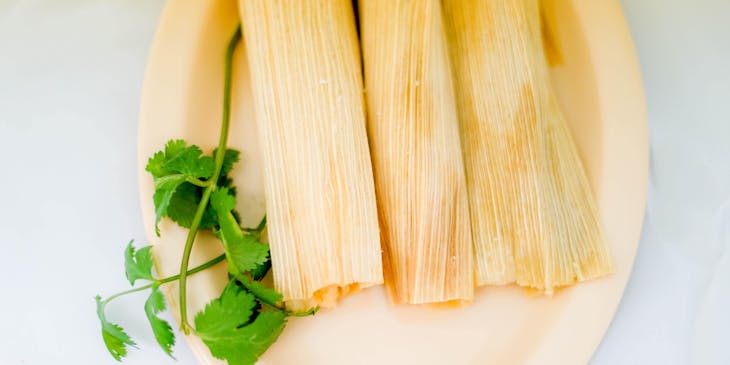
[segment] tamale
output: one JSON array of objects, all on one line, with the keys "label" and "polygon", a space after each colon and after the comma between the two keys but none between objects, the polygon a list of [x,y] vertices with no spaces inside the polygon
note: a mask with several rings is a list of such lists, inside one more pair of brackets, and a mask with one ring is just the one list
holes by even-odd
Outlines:
[{"label": "tamale", "polygon": [[443,4],[454,71],[476,261],[477,285],[515,283],[550,294],[554,288],[612,273],[613,265],[598,219],[596,205],[576,147],[551,86],[541,32],[539,4],[537,0],[444,0]]},{"label": "tamale", "polygon": [[360,57],[353,9],[350,0],[241,0],[239,4],[252,86],[258,130],[264,165],[268,227],[275,288],[282,293],[288,309],[301,310],[317,305],[330,306],[342,295],[357,289],[382,283],[381,253],[373,177],[367,139]]},{"label": "tamale", "polygon": [[461,152],[456,105],[439,0],[361,0],[359,4],[360,26],[368,112],[368,130],[382,235],[384,276],[394,302],[416,304],[470,301],[473,297],[474,285],[473,255],[464,169]]}]

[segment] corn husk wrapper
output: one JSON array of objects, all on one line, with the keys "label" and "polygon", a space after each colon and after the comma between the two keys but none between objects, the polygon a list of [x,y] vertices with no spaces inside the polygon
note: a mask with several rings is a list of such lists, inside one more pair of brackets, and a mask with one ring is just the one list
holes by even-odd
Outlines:
[{"label": "corn husk wrapper", "polygon": [[461,154],[456,106],[439,0],[406,1],[398,0],[364,0],[359,2],[360,27],[368,111],[368,132],[373,162],[384,253],[384,276],[393,300],[399,303],[421,304],[428,303],[459,303],[472,300],[474,288],[473,255],[463,162]]},{"label": "corn husk wrapper", "polygon": [[515,283],[549,293],[555,288],[606,275],[613,271],[613,264],[598,220],[596,205],[576,147],[551,87],[541,33],[539,4],[537,0],[443,0],[455,77],[474,244],[478,285]]},{"label": "corn husk wrapper", "polygon": [[282,293],[287,307],[294,310],[306,309],[316,305],[332,306],[340,296],[361,288],[382,283],[381,254],[373,178],[367,139],[359,49],[352,3],[347,0],[240,0],[240,7],[243,32],[251,76],[259,136],[264,161],[268,227],[275,289]]}]

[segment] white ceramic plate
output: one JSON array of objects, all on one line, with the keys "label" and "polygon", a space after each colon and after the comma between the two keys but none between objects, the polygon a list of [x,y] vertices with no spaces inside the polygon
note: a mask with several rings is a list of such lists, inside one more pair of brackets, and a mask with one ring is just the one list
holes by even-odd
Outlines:
[{"label": "white ceramic plate", "polygon": [[[630,273],[639,238],[643,215],[648,162],[647,127],[641,81],[632,43],[618,0],[552,0],[547,8],[554,38],[564,62],[553,69],[554,82],[583,159],[599,205],[601,221],[617,263],[615,275],[558,292],[553,298],[533,296],[516,287],[480,288],[472,305],[462,309],[448,310],[390,306],[381,287],[372,288],[344,299],[336,309],[322,311],[314,317],[292,319],[283,334],[262,359],[262,364],[455,364],[586,364],[600,341],[615,312]],[[169,1],[162,15],[150,55],[143,92],[139,130],[139,172],[142,205],[149,240],[153,243],[157,270],[163,276],[177,274],[186,232],[167,220],[161,223],[162,238],[155,237],[153,229],[152,180],[143,169],[147,158],[170,138],[183,138],[208,150],[216,146],[222,106],[223,60],[225,46],[239,19],[235,0],[210,0],[206,1]],[[229,145],[242,151],[242,161],[233,173],[239,191],[239,207],[244,225],[255,225],[265,211],[253,107],[244,47],[238,48],[234,73],[232,121]],[[189,301],[190,318],[221,290],[226,281],[224,264],[189,279]],[[220,246],[210,235],[199,235],[192,257],[191,267],[220,253]],[[202,343],[194,337],[187,340],[202,364],[218,364]],[[177,314],[177,285],[172,284],[164,288],[171,310]]]}]

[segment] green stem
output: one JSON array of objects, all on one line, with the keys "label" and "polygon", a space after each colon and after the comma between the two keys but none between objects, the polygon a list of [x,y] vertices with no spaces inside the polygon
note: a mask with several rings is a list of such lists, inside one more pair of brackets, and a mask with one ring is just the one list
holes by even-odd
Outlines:
[{"label": "green stem", "polygon": [[105,305],[117,298],[122,296],[136,292],[142,291],[153,287],[157,283],[151,283],[144,286],[135,288],[120,292],[109,297],[104,300],[103,303]]},{"label": "green stem", "polygon": [[294,312],[286,311],[286,315],[289,316],[300,317],[304,317],[314,315],[319,309],[319,307],[315,307],[306,311],[300,312]]},{"label": "green stem", "polygon": [[209,179],[212,183],[205,188],[188,233],[181,262],[179,294],[181,329],[185,334],[189,334],[192,327],[188,322],[187,315],[186,290],[187,278],[187,270],[194,240],[199,226],[211,195],[217,187],[217,183],[223,163],[226,150],[230,119],[232,60],[234,51],[241,37],[241,29],[239,26],[230,40],[226,51],[223,98],[223,110],[221,131],[217,149],[218,153],[215,154],[215,168],[213,176]]},{"label": "green stem", "polygon": [[301,311],[295,312],[289,311],[282,306],[269,303],[271,302],[266,301],[259,297],[257,299],[267,306],[275,310],[285,313],[286,316],[297,317],[305,317],[313,315],[321,308],[319,307],[315,307],[305,311]]},{"label": "green stem", "polygon": [[252,290],[249,283],[251,282],[250,279],[242,274],[238,274],[234,273],[234,276],[238,282],[249,290],[253,294],[254,294],[259,301],[269,307],[275,310],[283,312],[288,316],[301,317],[309,316],[315,314],[319,309],[319,307],[315,307],[310,309],[306,311],[298,312],[293,312],[289,311],[282,305],[277,304],[267,300],[263,297],[256,295],[254,290]]},{"label": "green stem", "polygon": [[212,180],[204,181],[201,180],[193,177],[188,177],[187,176],[186,181],[194,185],[201,187],[206,187],[210,186],[213,182]]},{"label": "green stem", "polygon": [[[178,280],[180,278],[180,274],[157,280],[155,282],[139,287],[120,292],[109,297],[103,301],[104,305],[119,297],[136,292],[142,291],[151,288],[156,285],[160,285]],[[193,275],[197,273],[213,266],[225,260],[225,253],[218,256],[188,271],[187,270],[187,275]]]},{"label": "green stem", "polygon": [[[225,260],[227,255],[222,254],[207,262],[200,265],[186,272],[185,274],[189,276],[204,270],[217,264]],[[181,278],[181,274],[176,275],[159,280],[159,284],[163,284],[175,281]]]}]

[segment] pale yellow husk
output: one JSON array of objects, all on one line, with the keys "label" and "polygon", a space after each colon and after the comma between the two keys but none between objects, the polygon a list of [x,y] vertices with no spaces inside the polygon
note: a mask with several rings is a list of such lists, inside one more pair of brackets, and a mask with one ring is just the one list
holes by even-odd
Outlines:
[{"label": "pale yellow husk", "polygon": [[474,289],[473,255],[464,169],[460,146],[457,111],[439,0],[364,0],[359,2],[360,23],[368,113],[368,132],[373,162],[384,253],[385,278],[394,302],[416,304],[471,301]]},{"label": "pale yellow husk", "polygon": [[475,250],[477,285],[515,283],[552,294],[554,288],[605,275],[613,271],[613,264],[597,218],[597,209],[574,142],[558,105],[551,86],[542,42],[539,5],[537,0],[443,0],[454,71]]},{"label": "pale yellow husk", "polygon": [[241,0],[239,4],[264,165],[268,226],[275,288],[282,293],[288,308],[299,310],[316,305],[331,306],[340,296],[360,288],[383,283],[381,254],[373,178],[367,139],[359,49],[352,5],[349,0]]}]

